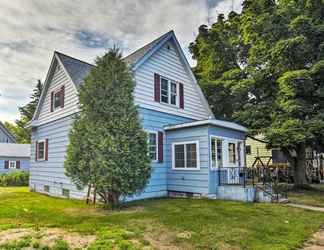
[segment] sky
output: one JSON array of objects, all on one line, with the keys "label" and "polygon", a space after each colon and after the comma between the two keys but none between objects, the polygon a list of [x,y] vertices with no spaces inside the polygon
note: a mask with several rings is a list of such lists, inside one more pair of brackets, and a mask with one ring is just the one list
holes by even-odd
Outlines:
[{"label": "sky", "polygon": [[125,56],[168,31],[173,29],[191,65],[195,64],[188,50],[188,46],[195,38],[198,32],[198,27],[202,24],[212,23],[221,12],[227,14],[230,10],[241,11],[241,0],[82,0],[0,0],[1,7],[0,12],[0,121],[14,122],[19,116],[18,107],[29,103],[32,90],[40,78],[44,82],[54,50],[56,50],[85,61],[92,63],[96,57],[101,55],[111,47],[117,44],[122,50]]}]

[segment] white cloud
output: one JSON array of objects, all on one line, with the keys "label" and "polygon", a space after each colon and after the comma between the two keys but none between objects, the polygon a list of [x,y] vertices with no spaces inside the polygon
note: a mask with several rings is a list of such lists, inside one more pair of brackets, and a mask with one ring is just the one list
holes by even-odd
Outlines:
[{"label": "white cloud", "polygon": [[[219,13],[231,11],[232,0],[122,0],[90,0],[86,1],[74,0],[39,1],[35,0],[1,0],[0,15],[0,121],[13,121],[19,117],[17,107],[28,102],[32,90],[38,78],[44,80],[54,49],[92,63],[96,56],[101,55],[109,46],[118,43],[126,54],[149,42],[170,29],[174,29],[179,40],[188,58],[190,57],[187,48],[190,42],[194,40],[200,25],[207,22],[209,13],[215,17]],[[240,10],[241,0],[234,0],[234,10]],[[81,41],[80,37],[84,39],[89,38],[89,41]]]}]

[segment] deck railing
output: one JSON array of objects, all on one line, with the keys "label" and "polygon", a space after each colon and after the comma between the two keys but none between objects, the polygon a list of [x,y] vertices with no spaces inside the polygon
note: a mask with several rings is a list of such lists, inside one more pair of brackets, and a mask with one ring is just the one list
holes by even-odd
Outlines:
[{"label": "deck railing", "polygon": [[245,187],[247,183],[248,172],[248,168],[244,167],[222,167],[218,169],[218,173],[219,183],[221,185],[240,185]]}]

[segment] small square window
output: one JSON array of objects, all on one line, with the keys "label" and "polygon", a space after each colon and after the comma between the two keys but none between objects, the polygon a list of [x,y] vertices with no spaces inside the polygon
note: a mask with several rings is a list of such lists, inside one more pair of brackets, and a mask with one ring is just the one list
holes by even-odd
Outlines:
[{"label": "small square window", "polygon": [[44,185],[44,191],[48,193],[49,193],[50,189],[51,188],[47,185]]},{"label": "small square window", "polygon": [[251,146],[250,145],[246,145],[246,153],[247,155],[251,155],[252,151],[251,153]]},{"label": "small square window", "polygon": [[70,197],[70,193],[69,189],[64,189],[63,187],[62,191],[62,195],[65,197],[69,198]]},{"label": "small square window", "polygon": [[16,161],[9,161],[9,168],[11,169],[15,169],[16,167]]},{"label": "small square window", "polygon": [[176,143],[172,145],[173,149],[172,166],[173,169],[178,169],[183,170],[187,169],[191,170],[195,169],[199,169],[199,145],[198,141],[196,142],[190,142]]}]

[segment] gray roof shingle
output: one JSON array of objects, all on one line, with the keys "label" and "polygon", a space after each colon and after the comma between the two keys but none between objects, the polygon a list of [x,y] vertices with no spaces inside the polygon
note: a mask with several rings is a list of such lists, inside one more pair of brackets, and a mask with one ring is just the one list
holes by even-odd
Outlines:
[{"label": "gray roof shingle", "polygon": [[[88,63],[75,58],[69,56],[59,52],[55,51],[55,52],[64,66],[77,88],[79,88],[83,81],[83,80],[89,72],[92,67],[94,67],[94,65]],[[161,41],[165,38],[171,33],[174,32],[171,30],[149,43],[125,57],[122,59],[129,65],[133,65],[135,64],[142,58],[153,48]]]}]

